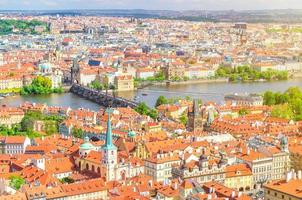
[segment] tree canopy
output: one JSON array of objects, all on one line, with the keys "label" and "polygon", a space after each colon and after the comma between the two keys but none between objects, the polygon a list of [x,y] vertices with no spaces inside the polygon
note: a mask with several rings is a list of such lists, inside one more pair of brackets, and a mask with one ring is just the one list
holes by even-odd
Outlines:
[{"label": "tree canopy", "polygon": [[34,20],[29,21],[27,20],[21,20],[7,19],[3,19],[1,20],[0,21],[0,35],[12,34],[13,33],[18,34],[25,33],[34,34],[38,34],[35,29],[36,26],[40,26],[45,27],[44,33],[49,31],[48,24],[45,22]]},{"label": "tree canopy", "polygon": [[276,93],[269,91],[265,92],[263,97],[265,106],[266,105],[273,106],[272,113],[271,111],[272,116],[284,118],[288,119],[301,120],[302,120],[302,93],[299,87],[292,87],[288,89],[283,93],[277,92]]},{"label": "tree canopy", "polygon": [[9,178],[10,182],[10,186],[17,190],[18,190],[22,187],[21,186],[25,184],[25,180],[21,177],[16,175],[13,175]]},{"label": "tree canopy", "polygon": [[38,76],[35,78],[34,78],[31,84],[27,86],[24,86],[21,90],[21,95],[39,94],[44,94],[57,93],[61,93],[63,92],[63,88],[52,88],[52,82],[48,77]]},{"label": "tree canopy", "polygon": [[100,81],[96,79],[97,80],[92,81],[90,85],[88,86],[91,87],[93,89],[99,90],[99,91],[103,90],[104,87]]},{"label": "tree canopy", "polygon": [[167,98],[163,96],[159,96],[156,102],[156,103],[155,107],[157,107],[161,105],[166,104],[168,103],[168,99]]},{"label": "tree canopy", "polygon": [[157,111],[156,109],[152,109],[147,106],[143,101],[142,103],[138,103],[140,104],[135,108],[135,111],[143,115],[147,115],[154,119],[157,119],[158,115]]},{"label": "tree canopy", "polygon": [[84,136],[84,131],[81,129],[74,127],[72,130],[72,135],[76,138],[83,138]]},{"label": "tree canopy", "polygon": [[219,67],[216,71],[216,77],[224,77],[229,78],[230,81],[239,81],[237,80],[246,81],[252,81],[261,79],[268,80],[284,80],[288,79],[288,72],[286,71],[279,71],[270,69],[266,71],[261,72],[251,68],[252,67],[246,66],[240,66],[233,68],[227,67],[221,66],[223,67]]}]

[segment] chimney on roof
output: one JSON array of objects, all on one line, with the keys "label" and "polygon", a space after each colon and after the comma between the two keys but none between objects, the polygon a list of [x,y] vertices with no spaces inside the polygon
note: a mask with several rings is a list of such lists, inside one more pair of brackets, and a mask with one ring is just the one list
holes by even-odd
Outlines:
[{"label": "chimney on roof", "polygon": [[153,187],[153,180],[149,180],[149,182],[148,183],[150,187]]},{"label": "chimney on roof", "polygon": [[286,175],[286,182],[289,182],[292,178],[292,173],[290,172],[289,171]]},{"label": "chimney on roof", "polygon": [[235,198],[235,191],[233,190],[231,194],[231,198]]},{"label": "chimney on roof", "polygon": [[178,188],[178,183],[176,181],[172,184],[174,185],[172,186],[174,190],[177,190]]},{"label": "chimney on roof", "polygon": [[247,147],[247,155],[250,155],[250,149],[251,148]]},{"label": "chimney on roof", "polygon": [[297,173],[297,178],[298,180],[302,180],[302,171],[300,169]]},{"label": "chimney on roof", "polygon": [[211,194],[208,194],[207,200],[211,200],[212,198]]},{"label": "chimney on roof", "polygon": [[239,192],[238,194],[238,198],[240,198],[242,194],[242,192]]},{"label": "chimney on roof", "polygon": [[295,180],[297,179],[297,173],[296,172],[292,172],[293,176],[292,174],[293,180]]}]

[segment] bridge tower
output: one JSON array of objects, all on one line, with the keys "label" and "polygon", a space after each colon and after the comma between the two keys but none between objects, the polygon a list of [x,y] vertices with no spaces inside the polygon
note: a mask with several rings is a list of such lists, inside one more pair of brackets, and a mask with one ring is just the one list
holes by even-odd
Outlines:
[{"label": "bridge tower", "polygon": [[78,83],[79,85],[80,81],[79,79],[80,75],[80,69],[79,62],[78,58],[74,58],[72,67],[71,68],[71,84]]},{"label": "bridge tower", "polygon": [[191,112],[188,112],[188,129],[191,131],[202,131],[203,129],[203,119],[202,115],[200,111],[199,104],[197,99],[196,98],[193,102],[193,107]]}]

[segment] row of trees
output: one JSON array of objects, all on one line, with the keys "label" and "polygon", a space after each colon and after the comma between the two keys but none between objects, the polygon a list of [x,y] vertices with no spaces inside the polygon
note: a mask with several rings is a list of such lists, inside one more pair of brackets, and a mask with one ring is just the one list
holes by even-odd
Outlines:
[{"label": "row of trees", "polygon": [[39,34],[35,31],[35,27],[38,26],[44,26],[45,28],[45,32],[48,32],[49,30],[48,25],[47,23],[35,20],[28,21],[24,20],[5,19],[1,20],[0,21],[0,35],[3,35],[10,34],[14,33],[14,30],[17,30],[16,34],[17,33],[22,33]]},{"label": "row of trees", "polygon": [[30,111],[25,114],[25,115],[20,124],[16,124],[9,128],[9,127],[4,126],[0,126],[0,135],[8,136],[12,136],[17,135],[27,136],[31,138],[39,137],[41,136],[38,132],[34,131],[34,125],[35,121],[43,121],[44,125],[44,130],[47,135],[58,133],[59,124],[64,120],[64,117],[59,116],[55,115],[46,115],[39,112],[34,111]]},{"label": "row of trees", "polygon": [[30,138],[40,137],[41,135],[38,133],[37,132],[24,130],[20,124],[15,124],[17,125],[14,125],[10,128],[6,126],[0,126],[0,135],[5,136],[28,136]]},{"label": "row of trees", "polygon": [[59,132],[59,125],[65,118],[61,116],[57,115],[46,115],[36,111],[31,111],[27,112],[21,122],[21,129],[27,132],[33,132],[33,126],[35,121],[43,121],[44,125],[44,130],[46,134],[51,135]]},{"label": "row of trees", "polygon": [[156,109],[152,109],[147,106],[144,102],[141,102],[135,109],[135,111],[142,115],[146,115],[151,117],[153,119],[157,119],[158,115],[158,113]]},{"label": "row of trees", "polygon": [[135,78],[134,81],[137,82],[149,81],[152,82],[161,82],[165,80],[165,76],[163,72],[162,71],[157,73],[152,77],[149,77],[145,79],[143,78]]},{"label": "row of trees", "polygon": [[14,124],[12,127],[0,126],[0,135],[9,136],[16,135],[20,135],[27,136],[31,138],[39,137],[41,136],[38,132],[34,131],[34,125],[35,121],[43,121],[44,125],[44,130],[47,135],[51,135],[59,132],[59,125],[65,118],[61,116],[55,115],[46,115],[36,111],[28,111],[23,118],[20,124]]},{"label": "row of trees", "polygon": [[299,87],[291,87],[283,93],[277,92],[276,93],[269,91],[265,92],[263,97],[264,99],[264,104],[266,105],[273,106],[273,108],[271,114],[272,116],[296,120],[302,120],[302,93]]},{"label": "row of trees", "polygon": [[240,66],[238,67],[233,68],[227,67],[219,67],[216,71],[216,77],[222,77],[229,78],[230,81],[236,81],[240,80],[245,81],[253,81],[262,79],[267,80],[284,80],[288,79],[288,72],[286,71],[279,71],[270,69],[266,71],[262,72],[255,70],[248,66]]},{"label": "row of trees", "polygon": [[[188,101],[192,99],[191,98],[190,96],[181,97],[177,97],[167,98],[166,97],[161,95],[162,96],[159,96],[156,102],[155,107],[157,107],[164,104],[172,104],[176,103],[180,100],[184,99]],[[202,102],[203,101],[199,100],[199,104],[202,104]]]},{"label": "row of trees", "polygon": [[105,90],[112,89],[110,90],[114,90],[116,89],[115,85],[111,85],[103,84],[98,80],[97,79],[93,81],[92,81],[89,86],[90,88],[95,89],[99,91],[101,91],[105,89]]},{"label": "row of trees", "polygon": [[32,82],[30,85],[26,86],[23,87],[20,92],[21,95],[40,94],[60,93],[64,93],[64,89],[62,87],[58,88],[52,88],[52,82],[48,77],[38,76],[32,81]]}]

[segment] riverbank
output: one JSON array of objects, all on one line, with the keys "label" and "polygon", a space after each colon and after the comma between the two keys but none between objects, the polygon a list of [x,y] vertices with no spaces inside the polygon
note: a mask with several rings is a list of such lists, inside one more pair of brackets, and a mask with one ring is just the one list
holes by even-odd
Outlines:
[{"label": "riverbank", "polygon": [[292,74],[291,73],[292,78],[302,78],[302,72],[297,72]]},{"label": "riverbank", "polygon": [[193,84],[210,83],[225,83],[229,82],[227,78],[221,78],[217,79],[199,79],[195,80],[179,81],[168,81],[168,80],[160,82],[150,82],[146,81],[139,84],[137,88],[139,89],[142,88],[147,87],[152,85],[157,86],[161,86],[178,85],[188,85]]}]

